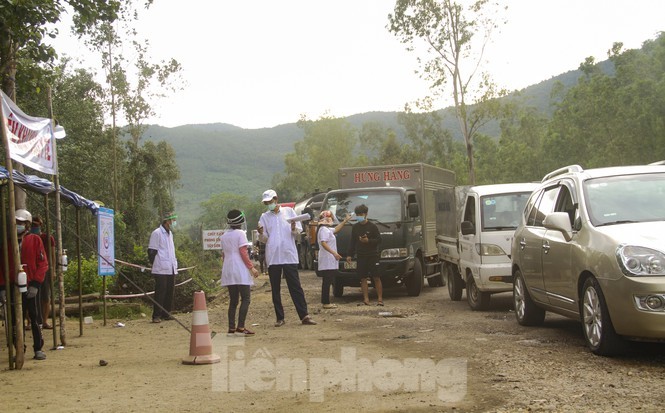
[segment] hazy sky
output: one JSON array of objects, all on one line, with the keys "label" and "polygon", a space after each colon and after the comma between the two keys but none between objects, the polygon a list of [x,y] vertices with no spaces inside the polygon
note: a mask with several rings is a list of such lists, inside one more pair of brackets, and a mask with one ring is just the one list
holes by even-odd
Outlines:
[{"label": "hazy sky", "polygon": [[[385,28],[395,0],[188,0],[157,0],[140,20],[139,33],[150,40],[152,60],[159,60],[173,57],[184,66],[185,90],[153,104],[160,115],[148,122],[166,126],[223,122],[246,128],[272,127],[280,124],[296,122],[302,113],[315,120],[325,113],[339,117],[373,111],[400,111],[404,105],[428,94],[428,86],[413,73],[417,66],[416,58]],[[493,79],[499,86],[512,90],[522,88],[575,68],[588,56],[594,56],[598,61],[606,59],[608,50],[616,40],[623,42],[626,48],[636,48],[665,29],[665,0],[507,0],[506,23],[493,38],[486,54]],[[56,44],[60,52],[75,57],[82,56],[83,46],[62,37]],[[63,26],[60,33],[69,32]]]}]

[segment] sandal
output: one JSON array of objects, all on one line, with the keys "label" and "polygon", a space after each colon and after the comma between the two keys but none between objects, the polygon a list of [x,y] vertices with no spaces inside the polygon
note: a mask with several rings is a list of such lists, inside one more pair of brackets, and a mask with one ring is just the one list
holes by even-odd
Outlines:
[{"label": "sandal", "polygon": [[54,328],[49,324],[45,323],[42,325],[42,329],[45,329],[50,330]]},{"label": "sandal", "polygon": [[235,331],[235,335],[238,336],[252,336],[256,333],[245,328],[237,328]]},{"label": "sandal", "polygon": [[370,306],[370,303],[368,302],[364,302],[362,303],[358,303],[357,306]]},{"label": "sandal", "polygon": [[378,301],[380,302],[377,302],[377,306],[382,306],[383,308],[384,304],[382,301]]},{"label": "sandal", "polygon": [[236,329],[232,329],[230,328],[227,332],[227,336],[234,336],[234,335],[236,331]]}]

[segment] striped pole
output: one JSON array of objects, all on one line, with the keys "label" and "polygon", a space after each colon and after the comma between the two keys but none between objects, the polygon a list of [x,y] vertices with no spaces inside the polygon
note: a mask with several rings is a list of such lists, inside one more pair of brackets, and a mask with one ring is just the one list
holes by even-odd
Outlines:
[{"label": "striped pole", "polygon": [[198,291],[194,293],[194,304],[190,343],[190,349],[189,356],[183,358],[182,363],[192,365],[217,363],[221,360],[219,356],[212,353],[212,341],[210,333],[205,295],[204,291]]}]

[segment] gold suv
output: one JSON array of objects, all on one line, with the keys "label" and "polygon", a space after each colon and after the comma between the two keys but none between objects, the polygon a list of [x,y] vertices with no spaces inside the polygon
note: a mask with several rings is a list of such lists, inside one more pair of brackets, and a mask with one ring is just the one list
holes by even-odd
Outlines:
[{"label": "gold suv", "polygon": [[665,340],[665,165],[627,166],[584,170],[577,164],[548,173],[527,202],[521,223],[516,230],[511,249],[514,306],[517,320],[521,325],[538,325],[543,323],[546,310],[582,321],[586,344],[594,354],[607,356],[620,353],[626,348],[627,340]]}]

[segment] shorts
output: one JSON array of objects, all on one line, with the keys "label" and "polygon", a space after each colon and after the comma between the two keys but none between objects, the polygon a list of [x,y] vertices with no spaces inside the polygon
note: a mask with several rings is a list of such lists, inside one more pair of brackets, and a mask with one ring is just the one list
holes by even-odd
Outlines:
[{"label": "shorts", "polygon": [[373,256],[366,257],[362,256],[357,258],[357,273],[360,278],[374,278],[380,276],[379,271],[379,260],[377,256]]},{"label": "shorts", "polygon": [[51,283],[51,279],[50,268],[46,271],[45,277],[39,289],[40,299],[41,302],[45,302],[50,300]]}]

